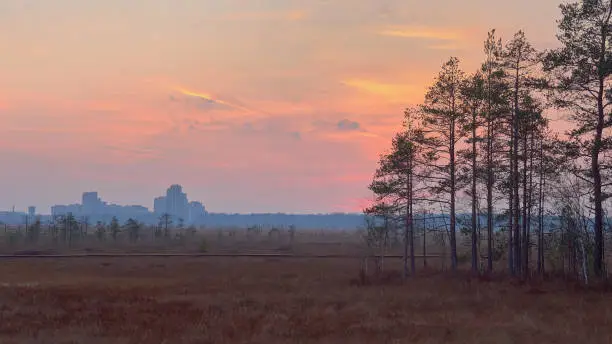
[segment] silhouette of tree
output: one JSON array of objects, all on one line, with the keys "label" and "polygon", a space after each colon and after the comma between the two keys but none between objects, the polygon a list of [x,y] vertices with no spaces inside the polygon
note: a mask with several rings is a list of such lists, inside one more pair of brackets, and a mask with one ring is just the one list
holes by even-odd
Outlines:
[{"label": "silhouette of tree", "polygon": [[612,72],[612,0],[591,0],[560,5],[563,18],[558,22],[560,32],[556,37],[562,45],[560,48],[547,51],[543,58],[544,70],[548,73],[550,96],[556,107],[571,112],[570,118],[577,126],[568,133],[575,143],[575,149],[571,151],[576,159],[574,174],[591,185],[592,199],[594,211],[594,227],[595,237],[594,266],[595,274],[599,277],[603,276],[604,265],[604,239],[603,235],[604,219],[603,203],[610,195],[605,190],[611,184],[606,181],[612,171],[612,164],[602,159],[604,154],[612,149],[612,138],[606,129],[612,126],[611,114],[612,98],[612,89],[610,76]]},{"label": "silhouette of tree", "polygon": [[113,217],[110,224],[110,232],[112,237],[115,242],[117,241],[119,233],[121,232],[121,228],[118,220],[117,217]]},{"label": "silhouette of tree", "polygon": [[451,252],[451,268],[454,272],[457,268],[456,217],[456,197],[459,187],[457,178],[458,162],[457,154],[458,150],[457,145],[460,140],[466,136],[466,124],[468,120],[461,106],[460,91],[465,79],[464,73],[459,67],[459,60],[452,56],[443,66],[434,83],[429,89],[425,96],[425,101],[421,108],[424,115],[424,126],[427,130],[428,139],[427,146],[430,159],[429,167],[433,170],[438,179],[431,189],[434,194],[446,194],[448,199],[443,202],[448,204],[450,218],[449,229]]},{"label": "silhouette of tree", "polygon": [[129,240],[131,243],[135,243],[139,238],[141,226],[141,224],[137,221],[131,218],[129,219],[128,219],[124,226],[128,234]]}]

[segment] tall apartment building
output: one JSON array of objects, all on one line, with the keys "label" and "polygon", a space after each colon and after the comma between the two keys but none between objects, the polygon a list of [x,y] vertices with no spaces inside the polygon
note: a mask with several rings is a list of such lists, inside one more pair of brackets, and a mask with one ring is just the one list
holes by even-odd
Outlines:
[{"label": "tall apartment building", "polygon": [[86,215],[88,216],[100,214],[103,212],[103,203],[99,197],[97,192],[84,192],[82,195],[82,207],[81,209],[82,215]]},{"label": "tall apartment building", "polygon": [[165,199],[167,212],[174,217],[183,219],[188,221],[189,213],[187,194],[182,191],[182,186],[175,184],[170,186],[167,190]]}]

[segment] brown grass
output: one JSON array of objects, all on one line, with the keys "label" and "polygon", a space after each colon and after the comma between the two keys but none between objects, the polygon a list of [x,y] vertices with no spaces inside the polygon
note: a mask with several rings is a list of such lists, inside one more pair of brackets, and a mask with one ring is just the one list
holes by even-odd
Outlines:
[{"label": "brown grass", "polygon": [[612,343],[612,294],[574,290],[564,284],[548,282],[536,286],[455,276],[425,273],[403,284],[397,272],[399,261],[387,261],[385,278],[369,280],[364,286],[358,278],[359,260],[328,259],[160,258],[133,259],[129,258],[0,261],[0,343],[414,343]]}]

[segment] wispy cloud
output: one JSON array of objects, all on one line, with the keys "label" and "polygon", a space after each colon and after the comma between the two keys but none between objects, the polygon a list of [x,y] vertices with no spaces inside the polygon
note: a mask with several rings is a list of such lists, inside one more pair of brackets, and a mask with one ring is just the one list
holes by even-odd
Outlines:
[{"label": "wispy cloud", "polygon": [[453,43],[445,43],[441,44],[436,44],[430,45],[427,47],[428,49],[437,50],[459,50],[460,48],[457,44]]},{"label": "wispy cloud", "polygon": [[343,131],[347,131],[360,130],[361,128],[360,124],[358,122],[346,119],[345,119],[338,121],[337,125],[337,129]]},{"label": "wispy cloud", "polygon": [[290,11],[264,11],[246,12],[242,12],[232,13],[221,17],[222,20],[274,20],[295,21],[299,21],[303,19],[307,16],[307,12],[303,10],[294,10]]},{"label": "wispy cloud", "polygon": [[363,79],[349,79],[341,82],[342,84],[359,90],[365,92],[376,95],[381,96],[390,101],[395,102],[397,101],[404,102],[417,92],[421,91],[420,89],[412,85],[402,84],[393,84],[383,83],[375,81]]},{"label": "wispy cloud", "polygon": [[336,141],[348,141],[356,139],[365,138],[375,138],[380,137],[376,134],[364,130],[360,131],[344,131],[330,132],[325,135],[326,138]]},{"label": "wispy cloud", "polygon": [[346,141],[357,140],[363,138],[376,138],[378,135],[363,128],[359,122],[345,118],[339,121],[335,122],[323,120],[319,120],[312,122],[312,127],[308,132],[326,140],[337,141]]},{"label": "wispy cloud", "polygon": [[417,27],[393,27],[385,29],[379,31],[378,34],[385,36],[390,36],[408,38],[422,39],[445,40],[459,40],[464,36],[458,31],[445,29],[426,27]]},{"label": "wispy cloud", "polygon": [[121,144],[108,144],[103,146],[103,148],[116,155],[123,158],[134,160],[142,160],[160,158],[159,152],[151,148],[147,147],[138,147],[132,145],[128,142]]},{"label": "wispy cloud", "polygon": [[175,88],[175,92],[176,91],[183,95],[200,99],[207,101],[207,102],[222,105],[239,110],[247,112],[252,112],[253,110],[240,105],[235,104],[213,96],[210,94],[204,92],[200,92],[192,91],[182,88]]}]

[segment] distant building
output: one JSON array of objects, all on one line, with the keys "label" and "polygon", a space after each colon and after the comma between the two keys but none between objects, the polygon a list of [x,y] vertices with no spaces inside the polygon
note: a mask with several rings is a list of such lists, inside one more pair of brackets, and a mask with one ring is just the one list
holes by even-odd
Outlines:
[{"label": "distant building", "polygon": [[205,215],[205,208],[201,202],[193,201],[189,203],[189,213],[188,222],[192,224],[197,223],[198,223],[201,218],[201,217]]},{"label": "distant building", "polygon": [[24,218],[27,214],[22,212],[8,211],[0,211],[0,223],[9,224],[21,224],[24,222]]},{"label": "distant building", "polygon": [[89,216],[98,214],[102,213],[103,208],[103,204],[101,200],[98,196],[98,192],[84,192],[82,195],[82,208],[81,210],[83,215],[89,215]]},{"label": "distant building", "polygon": [[28,216],[33,217],[36,215],[36,207],[34,206],[29,206],[28,209]]},{"label": "distant building", "polygon": [[114,216],[121,222],[126,221],[131,218],[140,221],[148,223],[155,223],[161,214],[168,213],[173,217],[173,221],[177,221],[181,219],[186,222],[197,223],[206,212],[204,206],[199,202],[189,202],[186,193],[183,192],[182,186],[175,184],[167,188],[165,196],[157,197],[154,201],[153,212],[150,212],[148,208],[137,205],[129,205],[125,206],[107,203],[100,198],[97,192],[84,192],[82,195],[82,204],[60,205],[55,205],[51,207],[51,212],[52,216],[64,215],[71,214],[78,218],[87,219],[91,224],[97,221],[110,222]]},{"label": "distant building", "polygon": [[104,215],[115,216],[122,219],[132,218],[136,218],[148,215],[149,211],[147,207],[136,205],[132,205],[124,206],[113,204],[107,204],[104,209],[105,213]]},{"label": "distant building", "polygon": [[175,184],[170,186],[167,190],[166,195],[166,205],[167,213],[174,217],[184,219],[182,220],[187,220],[189,216],[188,200],[186,193],[182,193],[182,186]]},{"label": "distant building", "polygon": [[149,214],[149,209],[146,207],[139,205],[128,205],[122,207],[124,212],[128,214],[130,214],[130,216],[136,216],[134,217],[144,216]]},{"label": "distant building", "polygon": [[51,207],[51,212],[53,216],[66,215],[70,213],[76,216],[80,215],[81,213],[81,205],[79,204],[73,204],[69,205],[55,205]]},{"label": "distant building", "polygon": [[165,196],[161,196],[154,199],[154,213],[157,215],[161,215],[167,212],[167,205],[166,198]]}]

